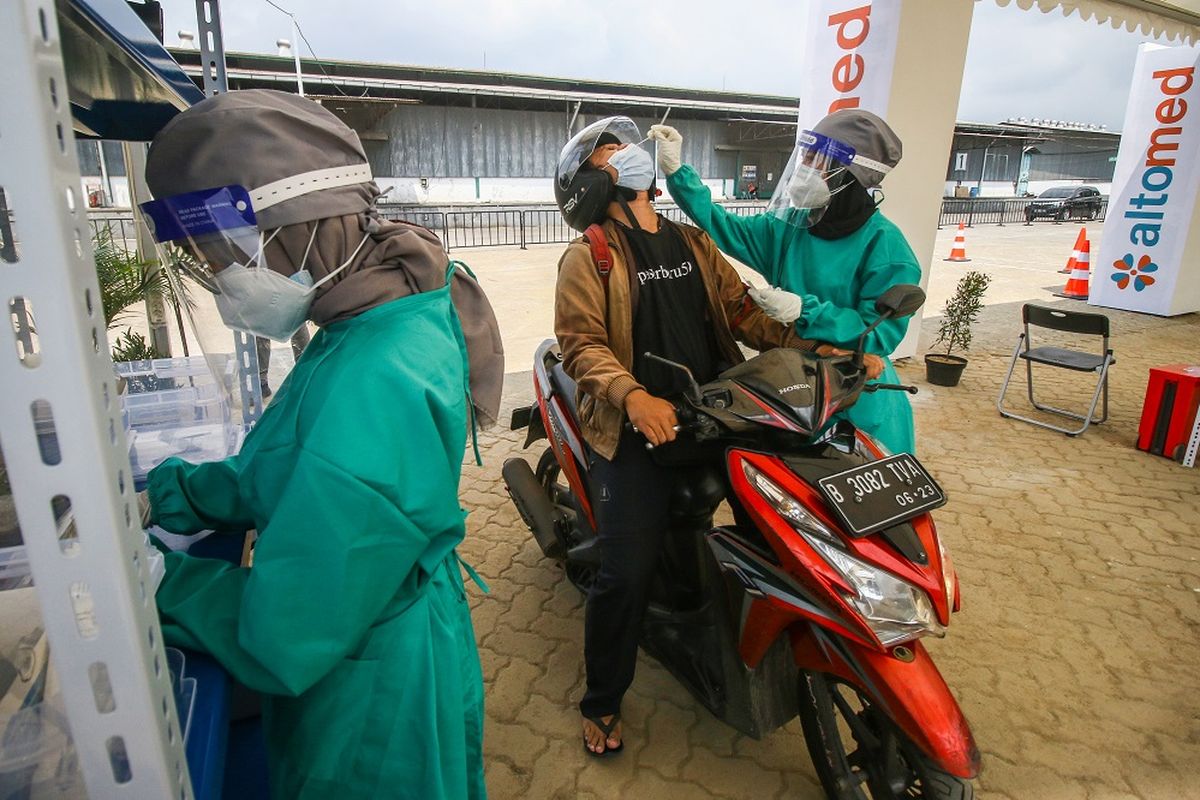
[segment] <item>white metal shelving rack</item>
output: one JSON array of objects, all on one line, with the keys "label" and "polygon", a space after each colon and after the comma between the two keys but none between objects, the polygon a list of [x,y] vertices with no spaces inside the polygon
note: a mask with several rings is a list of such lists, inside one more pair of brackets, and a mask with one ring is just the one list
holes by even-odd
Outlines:
[{"label": "white metal shelving rack", "polygon": [[[3,0],[0,6],[0,178],[22,245],[16,263],[0,263],[0,298],[7,310],[0,351],[0,435],[18,516],[83,778],[91,798],[193,798],[192,790],[153,597],[111,361],[108,350],[83,201],[54,0]],[[60,507],[69,502],[77,538],[61,543],[53,503]],[[35,429],[35,409],[42,424],[42,445]]]}]

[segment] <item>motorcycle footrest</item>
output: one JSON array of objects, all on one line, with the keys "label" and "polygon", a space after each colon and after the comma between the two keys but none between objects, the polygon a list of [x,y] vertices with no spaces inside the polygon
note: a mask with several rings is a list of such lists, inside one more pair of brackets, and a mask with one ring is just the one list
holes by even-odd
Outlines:
[{"label": "motorcycle footrest", "polygon": [[513,408],[510,423],[510,430],[520,430],[529,426],[532,418],[533,410],[534,406],[524,406],[526,407]]}]

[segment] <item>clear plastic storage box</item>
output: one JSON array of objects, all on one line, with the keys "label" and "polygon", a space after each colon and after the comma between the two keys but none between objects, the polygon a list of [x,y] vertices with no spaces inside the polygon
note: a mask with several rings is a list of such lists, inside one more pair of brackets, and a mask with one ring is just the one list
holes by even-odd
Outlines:
[{"label": "clear plastic storage box", "polygon": [[143,479],[150,470],[169,457],[176,456],[192,462],[219,460],[232,454],[239,443],[240,425],[233,422],[230,395],[236,379],[237,362],[227,354],[209,355],[117,363],[116,373],[123,381],[121,401],[130,440],[130,455],[135,481]]}]

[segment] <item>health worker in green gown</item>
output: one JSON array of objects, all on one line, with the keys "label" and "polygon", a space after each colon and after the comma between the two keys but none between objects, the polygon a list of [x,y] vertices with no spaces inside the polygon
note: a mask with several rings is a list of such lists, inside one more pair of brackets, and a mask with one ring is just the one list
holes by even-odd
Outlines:
[{"label": "health worker in green gown", "polygon": [[[921,269],[902,232],[879,211],[872,191],[901,158],[901,141],[883,119],[867,111],[848,109],[829,114],[810,131],[803,131],[764,214],[737,216],[713,203],[711,194],[693,167],[681,163],[682,136],[671,126],[653,126],[649,133],[658,143],[658,163],[667,176],[668,191],[688,216],[715,239],[718,246],[762,275],[772,285],[764,289],[750,288],[751,295],[771,317],[794,323],[800,336],[846,348],[854,347],[862,331],[878,318],[873,303],[886,289],[897,284],[920,284]],[[913,414],[905,392],[865,392],[845,416],[894,452],[915,452]],[[866,339],[866,350],[886,357],[899,345],[907,330],[908,318],[884,321]],[[878,381],[885,383],[900,382],[889,361]]]},{"label": "health worker in green gown", "polygon": [[284,343],[308,320],[320,328],[234,457],[199,465],[169,458],[147,476],[148,521],[172,532],[258,530],[252,567],[171,552],[156,599],[167,643],[211,654],[234,679],[261,693],[273,798],[482,798],[482,679],[456,545],[465,537],[465,514],[458,502],[460,471],[472,416],[495,419],[504,364],[494,314],[476,281],[449,259],[436,237],[423,227],[381,220],[374,209],[379,191],[357,135],[321,105],[286,93],[249,89],[208,98],[178,115],[156,137],[147,156],[147,182],[156,200],[145,207],[158,239],[178,242],[204,263],[189,270],[195,292],[209,289],[227,326]]}]

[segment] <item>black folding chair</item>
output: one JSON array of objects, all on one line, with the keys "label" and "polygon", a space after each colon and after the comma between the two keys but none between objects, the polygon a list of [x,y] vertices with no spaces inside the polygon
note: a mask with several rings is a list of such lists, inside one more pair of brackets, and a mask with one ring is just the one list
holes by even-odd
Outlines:
[{"label": "black folding chair", "polygon": [[[1109,345],[1109,321],[1105,314],[1067,311],[1026,304],[1022,309],[1024,332],[1020,335],[997,401],[998,412],[1004,417],[1016,419],[1074,436],[1083,433],[1090,424],[1104,422],[1108,416],[1108,367],[1116,361]],[[1097,382],[1086,415],[1072,411],[1038,403],[1035,399],[1033,385],[1033,367],[1035,363],[1047,366],[1097,374]],[[1024,359],[1026,363],[1028,396],[1031,404],[1038,410],[1081,421],[1082,425],[1077,428],[1063,427],[1005,410],[1003,402],[1018,359]],[[1103,339],[1099,354],[1052,346],[1031,347],[1030,326],[1069,333],[1099,336]],[[1103,400],[1101,417],[1095,418],[1095,411],[1102,395]]]}]

